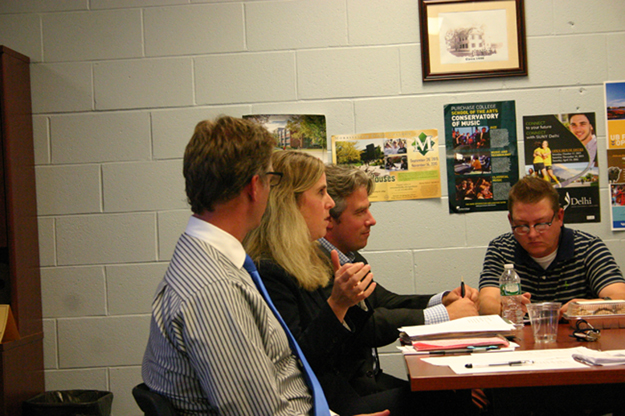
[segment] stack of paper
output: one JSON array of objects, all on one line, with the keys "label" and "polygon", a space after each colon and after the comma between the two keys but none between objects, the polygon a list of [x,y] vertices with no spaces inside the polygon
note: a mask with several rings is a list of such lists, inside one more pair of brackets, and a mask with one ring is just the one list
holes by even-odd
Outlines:
[{"label": "stack of paper", "polygon": [[471,337],[490,337],[498,335],[508,336],[513,334],[515,328],[513,324],[506,321],[498,315],[479,316],[462,318],[438,324],[411,326],[399,328],[401,340],[406,343],[410,343],[421,340],[441,339]]}]

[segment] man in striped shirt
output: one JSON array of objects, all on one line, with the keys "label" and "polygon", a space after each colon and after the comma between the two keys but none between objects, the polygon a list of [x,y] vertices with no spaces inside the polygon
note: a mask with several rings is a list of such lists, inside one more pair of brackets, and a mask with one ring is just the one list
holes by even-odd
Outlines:
[{"label": "man in striped shirt", "polygon": [[271,181],[270,158],[274,145],[272,136],[259,126],[239,119],[224,117],[214,122],[199,122],[185,152],[183,166],[187,196],[193,212],[184,234],[179,239],[166,274],[159,286],[153,302],[150,333],[142,367],[142,377],[150,389],[168,398],[174,405],[180,415],[309,414],[312,404],[310,392],[290,348],[284,332],[244,268],[245,253],[240,242],[247,233],[258,225],[266,206]]},{"label": "man in striped shirt", "polygon": [[564,211],[559,204],[559,195],[550,183],[538,178],[528,176],[518,181],[510,190],[508,202],[508,217],[512,231],[502,235],[491,241],[486,253],[479,283],[480,314],[500,314],[499,279],[505,264],[512,263],[520,277],[525,302],[557,301],[564,303],[561,312],[567,311],[569,301],[576,299],[589,299],[600,298],[625,299],[625,280],[621,271],[607,247],[600,238],[584,232],[567,228],[563,225]]}]

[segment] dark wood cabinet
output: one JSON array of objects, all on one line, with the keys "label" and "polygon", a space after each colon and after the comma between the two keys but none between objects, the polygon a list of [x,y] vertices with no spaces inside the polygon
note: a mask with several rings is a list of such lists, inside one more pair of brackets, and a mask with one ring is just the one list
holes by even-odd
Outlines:
[{"label": "dark wood cabinet", "polygon": [[22,402],[44,391],[43,350],[43,339],[37,215],[35,180],[29,58],[0,45],[0,249],[0,303],[10,303],[20,336],[19,340],[0,344],[0,415],[21,415]]}]

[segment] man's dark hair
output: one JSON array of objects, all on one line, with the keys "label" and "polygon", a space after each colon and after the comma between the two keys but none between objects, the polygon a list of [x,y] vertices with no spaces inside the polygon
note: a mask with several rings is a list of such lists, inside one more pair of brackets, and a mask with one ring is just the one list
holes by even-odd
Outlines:
[{"label": "man's dark hair", "polygon": [[567,115],[569,123],[570,123],[571,118],[575,116],[582,115],[586,117],[590,125],[592,130],[592,134],[594,134],[594,129],[595,117],[594,113],[583,113],[579,112],[577,113],[570,113]]},{"label": "man's dark hair", "polygon": [[256,174],[264,174],[269,168],[272,151],[275,145],[275,138],[261,125],[251,121],[227,116],[223,116],[214,121],[207,120],[199,122],[185,150],[183,168],[187,198],[193,212],[199,214],[205,211],[214,211],[215,204],[227,202],[237,196]]},{"label": "man's dark hair", "polygon": [[327,191],[334,201],[336,205],[329,211],[332,217],[338,220],[341,215],[346,208],[346,204],[345,199],[351,195],[355,191],[361,186],[366,187],[367,195],[371,195],[374,189],[374,182],[371,176],[365,172],[356,168],[339,165],[327,165],[325,170],[327,183]]}]

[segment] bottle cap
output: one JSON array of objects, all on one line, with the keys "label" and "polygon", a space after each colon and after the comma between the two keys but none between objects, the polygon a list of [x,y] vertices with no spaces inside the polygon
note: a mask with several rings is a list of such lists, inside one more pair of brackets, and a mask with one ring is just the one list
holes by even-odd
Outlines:
[{"label": "bottle cap", "polygon": [[514,268],[514,264],[505,264],[504,267],[504,269],[509,269]]}]

